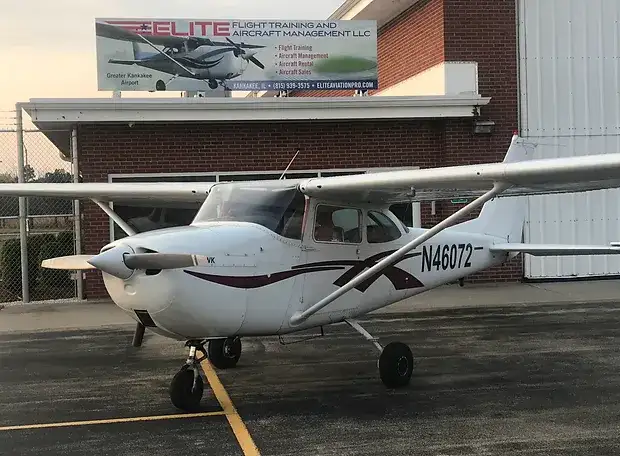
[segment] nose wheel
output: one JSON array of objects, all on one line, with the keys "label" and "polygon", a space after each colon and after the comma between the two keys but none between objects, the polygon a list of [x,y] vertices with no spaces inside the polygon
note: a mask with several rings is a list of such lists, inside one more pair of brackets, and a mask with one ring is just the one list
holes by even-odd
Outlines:
[{"label": "nose wheel", "polygon": [[174,406],[184,411],[192,412],[199,409],[204,389],[204,382],[201,375],[199,365],[202,358],[197,359],[196,354],[197,348],[204,353],[205,351],[202,343],[190,341],[185,345],[189,347],[189,354],[185,364],[173,378],[171,382],[169,391],[171,400]]},{"label": "nose wheel", "polygon": [[[189,348],[188,358],[183,366],[172,379],[169,390],[171,400],[174,406],[184,411],[194,412],[199,409],[204,390],[204,383],[200,369],[200,362],[207,356],[211,364],[217,368],[224,369],[236,366],[241,354],[241,341],[239,337],[229,337],[229,338],[209,340],[207,350],[204,346],[205,341],[191,340],[185,343]],[[197,352],[201,352],[203,356],[197,359]]]}]

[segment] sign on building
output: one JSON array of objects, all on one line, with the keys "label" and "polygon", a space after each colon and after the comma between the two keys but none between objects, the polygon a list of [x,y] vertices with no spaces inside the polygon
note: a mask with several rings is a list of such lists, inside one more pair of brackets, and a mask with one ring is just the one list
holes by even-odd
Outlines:
[{"label": "sign on building", "polygon": [[98,88],[105,91],[149,91],[160,90],[189,91],[238,90],[242,91],[265,90],[364,90],[377,88],[377,30],[375,21],[328,21],[157,19],[95,19],[96,33]]}]

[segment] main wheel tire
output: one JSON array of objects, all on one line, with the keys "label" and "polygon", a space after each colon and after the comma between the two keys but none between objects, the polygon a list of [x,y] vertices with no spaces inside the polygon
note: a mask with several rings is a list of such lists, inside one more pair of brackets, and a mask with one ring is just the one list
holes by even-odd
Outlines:
[{"label": "main wheel tire", "polygon": [[194,379],[194,374],[193,369],[186,365],[173,377],[170,387],[170,397],[174,406],[185,411],[195,411],[199,409],[204,389],[204,383],[202,377],[198,376],[196,380],[196,388],[192,391]]},{"label": "main wheel tire", "polygon": [[208,357],[210,362],[218,369],[226,369],[235,367],[241,355],[242,347],[240,337],[233,337],[235,338],[219,339],[210,340],[208,344]]},{"label": "main wheel tire", "polygon": [[156,91],[165,91],[166,89],[166,85],[163,80],[158,80],[156,83]]},{"label": "main wheel tire", "polygon": [[392,388],[402,387],[408,384],[413,372],[413,359],[412,352],[406,344],[399,342],[391,342],[383,350],[379,358],[379,367],[380,377],[382,381],[387,387]]}]

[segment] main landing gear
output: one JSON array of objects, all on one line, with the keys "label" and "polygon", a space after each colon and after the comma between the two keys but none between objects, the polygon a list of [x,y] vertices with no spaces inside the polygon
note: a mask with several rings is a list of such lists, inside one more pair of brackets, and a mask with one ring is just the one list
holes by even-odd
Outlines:
[{"label": "main landing gear", "polygon": [[[241,342],[239,336],[225,339],[215,339],[207,341],[199,341],[193,340],[187,341],[185,345],[190,348],[186,362],[173,378],[171,382],[169,392],[171,401],[175,407],[188,412],[193,412],[199,409],[204,390],[204,382],[200,370],[200,363],[206,356],[214,367],[224,369],[235,367],[241,355]],[[197,351],[203,353],[203,357],[197,358]],[[208,342],[208,348],[203,347]]]},{"label": "main landing gear", "polygon": [[413,356],[409,347],[405,344],[401,342],[392,342],[383,347],[378,343],[377,339],[370,334],[357,322],[350,320],[345,320],[346,323],[358,332],[374,345],[379,350],[380,354],[378,361],[378,365],[380,377],[385,386],[389,388],[397,388],[406,386],[409,382],[413,372],[414,364]]}]

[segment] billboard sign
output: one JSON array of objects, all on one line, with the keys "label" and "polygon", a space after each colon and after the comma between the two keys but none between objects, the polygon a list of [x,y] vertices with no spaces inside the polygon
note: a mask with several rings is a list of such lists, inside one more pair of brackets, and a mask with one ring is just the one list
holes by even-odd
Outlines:
[{"label": "billboard sign", "polygon": [[139,19],[95,19],[98,83],[99,90],[123,91],[141,91],[164,90],[186,91],[239,90],[316,90],[377,89],[377,36],[376,21],[328,21],[244,20],[193,19]]}]

